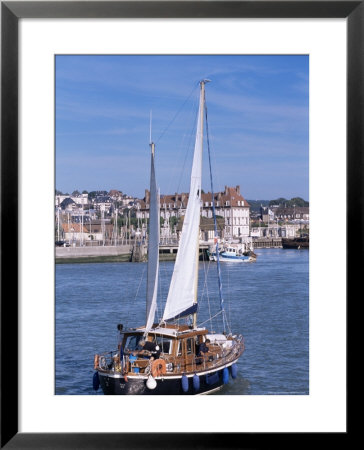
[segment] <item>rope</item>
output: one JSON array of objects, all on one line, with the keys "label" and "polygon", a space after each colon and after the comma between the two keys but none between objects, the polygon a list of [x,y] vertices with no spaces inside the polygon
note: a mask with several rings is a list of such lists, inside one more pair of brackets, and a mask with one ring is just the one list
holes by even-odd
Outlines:
[{"label": "rope", "polygon": [[196,85],[195,85],[188,96],[184,102],[178,110],[175,115],[170,122],[165,128],[161,134],[158,138],[156,142],[157,143],[159,142],[168,129],[172,124],[178,116],[185,105],[192,95],[192,94],[196,88]]},{"label": "rope", "polygon": [[207,271],[206,268],[206,264],[205,260],[203,260],[204,274],[205,272],[204,281],[204,287],[206,294],[208,306],[209,314],[209,319],[202,323],[204,323],[208,321],[210,321],[211,332],[212,330],[213,332],[213,325],[211,313],[210,297],[209,296],[208,285],[207,280],[208,282],[208,274],[211,263],[211,261],[208,261]]},{"label": "rope", "polygon": [[215,204],[213,184],[211,163],[211,159],[210,144],[208,126],[208,121],[206,101],[205,102],[205,107],[206,129],[207,140],[208,154],[210,174],[210,179],[212,198],[212,202],[214,225],[214,231],[216,243],[215,249],[216,255],[217,266],[218,278],[219,294],[220,300],[220,308],[222,313],[223,325],[223,329],[225,333],[225,327],[226,317],[224,307],[224,300],[222,294],[222,288],[221,273],[219,257],[218,241],[217,222],[216,217]]},{"label": "rope", "polygon": [[207,322],[211,320],[219,315],[224,313],[224,311],[221,311],[221,310],[216,313],[216,314],[205,321],[199,324],[198,327],[199,327]]},{"label": "rope", "polygon": [[134,300],[136,300],[136,299],[138,295],[141,284],[144,277],[144,274],[147,267],[147,265],[145,265],[143,270],[141,278],[138,286]]}]

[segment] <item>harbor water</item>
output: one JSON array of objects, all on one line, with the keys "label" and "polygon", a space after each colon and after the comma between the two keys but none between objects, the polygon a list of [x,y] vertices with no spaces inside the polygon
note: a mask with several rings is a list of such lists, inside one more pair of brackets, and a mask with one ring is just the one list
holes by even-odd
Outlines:
[{"label": "harbor water", "polygon": [[[223,302],[231,333],[244,335],[245,351],[238,363],[238,377],[227,384],[215,395],[309,395],[309,250],[274,249],[256,249],[257,261],[252,263],[221,263]],[[56,274],[56,330],[55,393],[59,395],[102,395],[101,389],[93,392],[92,383],[94,354],[117,349],[117,324],[122,323],[126,328],[145,324],[146,263],[123,263],[99,263],[57,264],[55,268]],[[218,311],[220,304],[216,274],[216,263],[200,262],[199,273],[199,308],[198,323],[219,333],[222,329],[221,314],[209,321]],[[174,262],[160,262],[159,303],[156,316],[161,316],[167,294]]]}]

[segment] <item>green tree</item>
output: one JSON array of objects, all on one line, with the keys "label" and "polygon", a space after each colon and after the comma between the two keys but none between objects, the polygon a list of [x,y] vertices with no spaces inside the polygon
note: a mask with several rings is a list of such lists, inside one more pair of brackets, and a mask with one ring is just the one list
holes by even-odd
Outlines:
[{"label": "green tree", "polygon": [[309,206],[309,202],[308,202],[303,199],[299,197],[294,197],[296,198],[292,198],[289,202],[289,206],[292,207],[294,206],[299,207],[304,207]]},{"label": "green tree", "polygon": [[279,198],[275,200],[271,200],[269,203],[269,206],[279,205],[284,206],[288,201],[287,199],[283,198]]}]

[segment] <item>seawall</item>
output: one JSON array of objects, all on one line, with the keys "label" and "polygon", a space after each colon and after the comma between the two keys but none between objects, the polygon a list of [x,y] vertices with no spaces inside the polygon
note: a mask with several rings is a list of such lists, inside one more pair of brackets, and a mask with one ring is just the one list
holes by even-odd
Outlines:
[{"label": "seawall", "polygon": [[[64,247],[56,247],[55,258],[57,264],[67,263],[114,262],[127,262],[131,261],[133,246],[131,245],[120,245],[116,246]],[[174,261],[177,253],[177,247],[173,247],[168,248],[166,246],[160,250],[160,261]],[[206,249],[203,245],[200,249],[200,260],[207,260]]]},{"label": "seawall", "polygon": [[79,247],[56,247],[55,258],[56,256],[56,263],[101,262],[114,262],[129,261],[131,257],[132,247],[131,245],[121,245],[119,246],[101,246]]}]

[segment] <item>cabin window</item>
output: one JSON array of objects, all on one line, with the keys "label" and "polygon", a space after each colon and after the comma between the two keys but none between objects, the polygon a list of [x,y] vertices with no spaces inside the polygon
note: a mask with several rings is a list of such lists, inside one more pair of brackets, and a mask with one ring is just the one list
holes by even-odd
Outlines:
[{"label": "cabin window", "polygon": [[183,350],[183,342],[184,341],[180,340],[179,339],[178,344],[177,356],[182,356]]},{"label": "cabin window", "polygon": [[133,351],[134,350],[137,348],[140,338],[141,340],[141,335],[131,335],[133,336],[128,336],[126,342],[125,346],[125,350]]},{"label": "cabin window", "polygon": [[187,354],[191,354],[195,352],[193,351],[194,347],[194,339],[192,338],[189,339],[188,338],[186,342],[187,346]]},{"label": "cabin window", "polygon": [[162,336],[158,336],[157,338],[156,336],[156,343],[160,348],[162,353],[169,354],[171,353],[172,347],[172,340],[163,338]]}]

